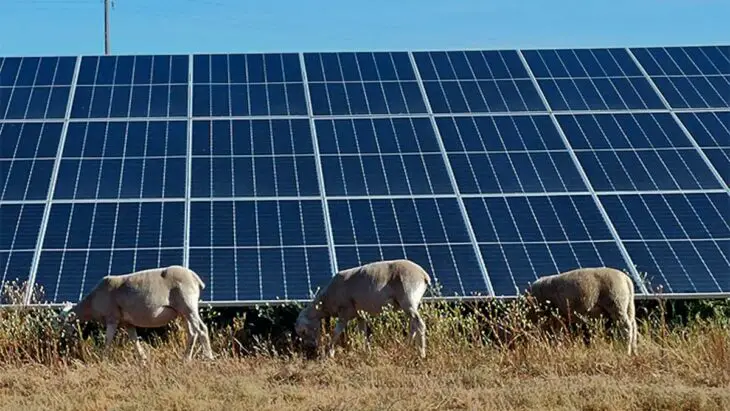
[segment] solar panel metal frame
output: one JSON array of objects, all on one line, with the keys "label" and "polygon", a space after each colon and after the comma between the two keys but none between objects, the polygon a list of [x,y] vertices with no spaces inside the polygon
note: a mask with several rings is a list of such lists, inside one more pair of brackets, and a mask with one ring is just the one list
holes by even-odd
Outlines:
[{"label": "solar panel metal frame", "polygon": [[[516,51],[521,61],[547,110],[543,111],[467,113],[433,113],[414,55],[419,52],[433,52],[437,50],[417,50],[405,51],[414,71],[416,83],[426,106],[426,113],[397,114],[376,114],[314,115],[304,56],[309,52],[297,52],[308,115],[232,116],[194,117],[193,112],[194,58],[197,54],[170,54],[166,56],[185,55],[188,61],[187,84],[187,115],[183,117],[149,117],[113,118],[112,121],[151,120],[187,120],[187,126],[186,177],[185,175],[183,265],[189,265],[190,256],[190,224],[192,145],[193,119],[288,119],[299,118],[308,120],[314,145],[315,164],[320,194],[316,199],[320,200],[323,207],[326,239],[332,267],[337,267],[337,260],[327,200],[336,197],[328,196],[325,190],[322,165],[314,119],[390,118],[427,116],[434,130],[454,193],[445,195],[404,196],[408,198],[432,198],[447,197],[456,199],[478,260],[481,272],[487,286],[488,298],[511,299],[517,296],[495,296],[485,262],[479,248],[474,231],[463,202],[463,198],[497,196],[493,194],[462,194],[458,188],[450,162],[436,123],[436,117],[487,115],[492,116],[511,116],[547,114],[556,128],[599,211],[606,223],[625,260],[630,263],[629,270],[636,282],[638,274],[624,245],[571,145],[556,118],[556,113],[606,114],[611,113],[669,113],[720,184],[723,189],[701,190],[690,190],[701,193],[725,193],[730,197],[730,188],[677,114],[686,112],[721,111],[730,111],[730,107],[712,108],[673,108],[634,54],[633,47],[616,48],[625,51],[665,107],[656,109],[576,110],[553,110],[548,103],[547,99],[521,49],[490,50],[472,49],[443,50],[449,52],[480,51]],[[46,200],[20,201],[3,201],[2,204],[27,203],[43,203],[45,207],[29,277],[29,284],[34,284],[53,203],[77,202],[89,202],[93,200],[54,200],[54,193],[68,129],[70,122],[109,121],[109,118],[97,119],[71,118],[82,60],[86,57],[100,57],[96,55],[84,56],[75,56],[75,64],[64,118],[12,119],[0,120],[4,123],[56,122],[63,121],[62,129]],[[203,301],[210,306],[243,306],[269,303],[276,304],[296,301],[303,302],[308,299],[292,299],[288,300],[269,300]],[[667,293],[661,297],[682,299],[727,297],[730,293],[721,292],[717,293]],[[684,194],[690,192],[686,190],[648,190],[626,192],[626,194],[654,194],[663,193]],[[464,301],[481,300],[483,296],[447,296],[432,299]],[[639,282],[642,293],[635,296],[640,299],[655,298],[646,288],[642,282]],[[506,195],[523,196],[561,194],[548,192],[536,194],[527,193]],[[30,287],[25,294],[25,305],[29,304],[32,295]],[[160,201],[163,199],[131,199],[131,201]],[[125,202],[129,200],[110,199],[102,202]],[[616,191],[606,191],[601,194],[623,194]],[[403,198],[389,195],[377,198]],[[588,47],[565,50],[596,49]],[[382,50],[391,53],[399,53],[393,50]],[[374,196],[364,196],[363,199],[370,199]],[[562,50],[558,49],[534,49],[539,50]],[[713,45],[719,47],[729,47],[725,45]]]}]

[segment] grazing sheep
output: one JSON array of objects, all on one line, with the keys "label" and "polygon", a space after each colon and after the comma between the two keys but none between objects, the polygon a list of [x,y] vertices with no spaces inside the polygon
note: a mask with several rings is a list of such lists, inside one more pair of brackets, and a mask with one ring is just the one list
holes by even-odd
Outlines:
[{"label": "grazing sheep", "polygon": [[180,316],[184,317],[187,323],[188,338],[185,359],[190,359],[196,339],[201,337],[205,358],[213,359],[207,327],[201,319],[198,310],[198,302],[201,290],[206,286],[195,272],[185,267],[175,265],[139,271],[130,274],[105,276],[88,295],[75,305],[67,303],[60,314],[64,319],[73,312],[80,321],[94,320],[103,322],[106,326],[105,350],[109,348],[120,324],[127,329],[130,340],[134,342],[139,355],[146,361],[146,356],[139,342],[135,327],[155,328],[163,326]]},{"label": "grazing sheep", "polygon": [[531,284],[529,292],[539,304],[552,303],[557,308],[560,315],[565,316],[575,313],[594,318],[601,316],[608,318],[619,324],[628,346],[628,355],[636,352],[638,331],[635,316],[634,293],[634,284],[630,277],[620,270],[606,267],[576,269],[558,274],[543,276]]},{"label": "grazing sheep", "polygon": [[416,263],[404,259],[375,262],[343,270],[337,273],[324,288],[318,292],[310,305],[302,310],[297,319],[295,329],[297,334],[310,346],[316,346],[320,329],[320,320],[324,318],[337,317],[337,323],[329,349],[329,356],[333,357],[336,343],[350,320],[357,318],[361,330],[365,330],[365,320],[358,314],[359,310],[372,314],[380,314],[384,306],[392,304],[406,312],[410,318],[410,335],[412,340],[418,332],[420,339],[420,356],[425,357],[425,338],[426,326],[418,311],[420,301],[431,281],[426,271]]}]

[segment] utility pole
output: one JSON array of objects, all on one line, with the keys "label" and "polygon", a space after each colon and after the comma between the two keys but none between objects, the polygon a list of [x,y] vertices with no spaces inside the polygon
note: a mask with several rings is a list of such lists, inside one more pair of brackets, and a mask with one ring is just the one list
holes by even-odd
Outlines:
[{"label": "utility pole", "polygon": [[109,55],[110,53],[109,27],[110,25],[110,4],[111,0],[104,0],[104,21],[105,25],[104,29],[105,33],[105,55]]}]

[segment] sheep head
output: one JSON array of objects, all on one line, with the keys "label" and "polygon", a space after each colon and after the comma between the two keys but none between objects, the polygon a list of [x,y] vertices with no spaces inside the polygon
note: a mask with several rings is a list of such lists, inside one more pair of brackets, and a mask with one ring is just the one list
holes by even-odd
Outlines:
[{"label": "sheep head", "polygon": [[319,287],[315,293],[310,293],[313,301],[299,313],[295,325],[295,331],[298,337],[308,346],[316,346],[320,336],[320,331],[321,319],[324,315],[321,298],[322,291]]},{"label": "sheep head", "polygon": [[317,340],[319,339],[320,329],[320,324],[319,317],[317,314],[319,311],[314,303],[301,311],[298,316],[295,325],[295,332],[303,341],[306,345],[316,345]]}]

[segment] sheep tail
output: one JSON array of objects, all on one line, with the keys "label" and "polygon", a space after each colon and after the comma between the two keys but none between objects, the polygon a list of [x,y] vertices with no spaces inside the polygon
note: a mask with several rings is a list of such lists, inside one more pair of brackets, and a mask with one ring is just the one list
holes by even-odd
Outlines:
[{"label": "sheep tail", "polygon": [[424,270],[423,269],[424,280],[427,286],[431,285],[431,280],[429,274]]},{"label": "sheep tail", "polygon": [[199,287],[201,291],[204,289],[205,289],[205,284],[196,272],[192,270],[190,270],[194,277],[197,281],[199,285]]}]

